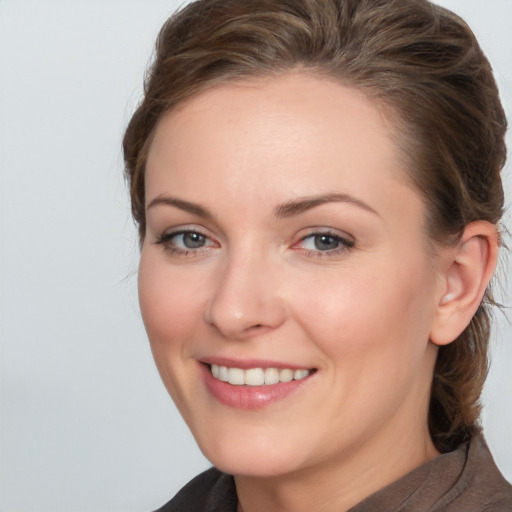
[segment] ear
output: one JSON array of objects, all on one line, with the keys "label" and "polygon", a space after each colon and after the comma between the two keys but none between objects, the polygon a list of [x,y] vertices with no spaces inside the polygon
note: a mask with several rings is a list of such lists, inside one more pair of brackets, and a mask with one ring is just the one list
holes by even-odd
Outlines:
[{"label": "ear", "polygon": [[496,226],[486,221],[477,221],[467,225],[461,239],[457,245],[447,252],[448,257],[442,277],[441,297],[437,306],[430,334],[430,340],[437,345],[446,345],[455,340],[467,326],[476,312],[482,300],[488,284],[494,272],[497,260],[499,240]]}]

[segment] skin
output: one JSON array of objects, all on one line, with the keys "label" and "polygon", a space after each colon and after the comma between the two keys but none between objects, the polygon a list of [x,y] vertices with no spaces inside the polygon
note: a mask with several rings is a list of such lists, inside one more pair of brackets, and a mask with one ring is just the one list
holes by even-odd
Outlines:
[{"label": "skin", "polygon": [[[241,511],[345,510],[436,455],[427,427],[428,399],[438,344],[447,343],[471,316],[461,314],[456,327],[449,309],[471,281],[454,262],[460,251],[452,247],[432,249],[423,228],[424,206],[419,194],[409,185],[384,115],[358,91],[303,73],[291,73],[278,78],[218,87],[191,99],[161,119],[150,149],[146,169],[147,231],[142,250],[139,277],[140,306],[157,366],[166,386],[204,454],[217,467],[235,476]],[[205,388],[203,362],[213,357],[277,361],[295,368],[316,369],[296,392],[265,407],[250,411],[221,403]],[[467,236],[466,254],[486,262],[489,251],[477,228]],[[473,286],[475,295],[482,294],[493,267],[492,262],[479,273],[482,284]],[[201,245],[192,249],[180,233],[186,230],[202,234]],[[287,204],[315,196],[325,199],[321,204],[283,208]],[[328,235],[328,250],[319,243],[318,232]]]}]

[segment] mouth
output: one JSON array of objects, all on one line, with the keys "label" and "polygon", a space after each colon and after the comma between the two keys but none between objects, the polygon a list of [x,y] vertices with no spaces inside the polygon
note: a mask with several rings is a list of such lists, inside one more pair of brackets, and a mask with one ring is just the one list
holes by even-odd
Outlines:
[{"label": "mouth", "polygon": [[314,369],[303,369],[281,368],[270,367],[268,368],[258,367],[245,369],[214,364],[210,364],[209,369],[214,379],[237,386],[250,386],[257,387],[268,386],[295,381],[299,381],[305,379],[315,371]]}]

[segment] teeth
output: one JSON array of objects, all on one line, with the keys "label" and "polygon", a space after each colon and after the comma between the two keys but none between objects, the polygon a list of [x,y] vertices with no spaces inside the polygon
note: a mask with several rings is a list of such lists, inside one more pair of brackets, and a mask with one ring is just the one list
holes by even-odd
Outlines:
[{"label": "teeth", "polygon": [[289,382],[293,380],[294,375],[294,371],[290,369],[280,369],[279,374],[280,382]]},{"label": "teeth", "polygon": [[226,382],[230,381],[229,380],[228,368],[224,366],[220,366],[219,368],[218,375],[219,380]]},{"label": "teeth", "polygon": [[259,386],[276,384],[280,382],[285,383],[294,380],[301,380],[308,376],[311,372],[305,369],[299,369],[295,370],[286,368],[285,369],[269,368],[253,368],[245,370],[238,368],[233,368],[212,364],[211,367],[211,372],[214,377],[224,382],[228,382],[233,385],[238,385]]},{"label": "teeth", "polygon": [[295,379],[293,380],[300,380],[308,376],[309,372],[308,370],[303,369],[301,370],[295,370],[293,378]]},{"label": "teeth", "polygon": [[245,371],[244,381],[246,385],[255,386],[262,386],[265,382],[265,371],[261,368],[254,368]]},{"label": "teeth", "polygon": [[237,368],[229,368],[228,373],[228,382],[233,385],[243,385],[245,384],[244,377],[244,370]]},{"label": "teeth", "polygon": [[267,368],[265,371],[265,382],[263,382],[267,385],[276,384],[279,382],[279,371],[275,368]]}]

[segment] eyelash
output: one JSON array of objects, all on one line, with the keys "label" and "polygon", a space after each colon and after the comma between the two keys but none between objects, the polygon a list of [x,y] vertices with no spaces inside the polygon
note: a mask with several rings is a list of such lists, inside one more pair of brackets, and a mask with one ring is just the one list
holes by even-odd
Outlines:
[{"label": "eyelash", "polygon": [[355,247],[355,243],[354,241],[343,237],[328,230],[323,230],[321,231],[311,232],[301,238],[299,244],[309,239],[313,239],[317,237],[328,237],[340,245],[333,249],[329,249],[324,251],[317,249],[302,249],[308,257],[331,257],[336,256],[344,252],[349,251]]},{"label": "eyelash", "polygon": [[[207,235],[197,230],[191,229],[182,229],[180,230],[161,234],[156,237],[155,244],[162,245],[165,251],[178,256],[196,256],[202,254],[208,250],[208,248],[215,244]],[[304,251],[304,254],[309,257],[332,257],[353,249],[355,245],[354,241],[343,237],[328,230],[318,231],[309,233],[301,238],[299,242],[292,247],[296,247],[308,239],[314,239],[318,237],[327,237],[340,246],[323,251],[319,249],[315,249],[297,248]],[[171,244],[172,240],[183,235],[198,235],[204,238],[206,244],[195,248],[190,248],[184,249]]]},{"label": "eyelash", "polygon": [[[205,252],[207,249],[215,243],[205,234],[195,229],[182,229],[177,231],[167,233],[165,232],[160,235],[157,235],[155,244],[162,245],[164,250],[174,255],[181,256],[199,255]],[[172,245],[172,240],[182,235],[198,235],[205,239],[203,240],[213,242],[196,248],[189,248],[185,249]]]}]

